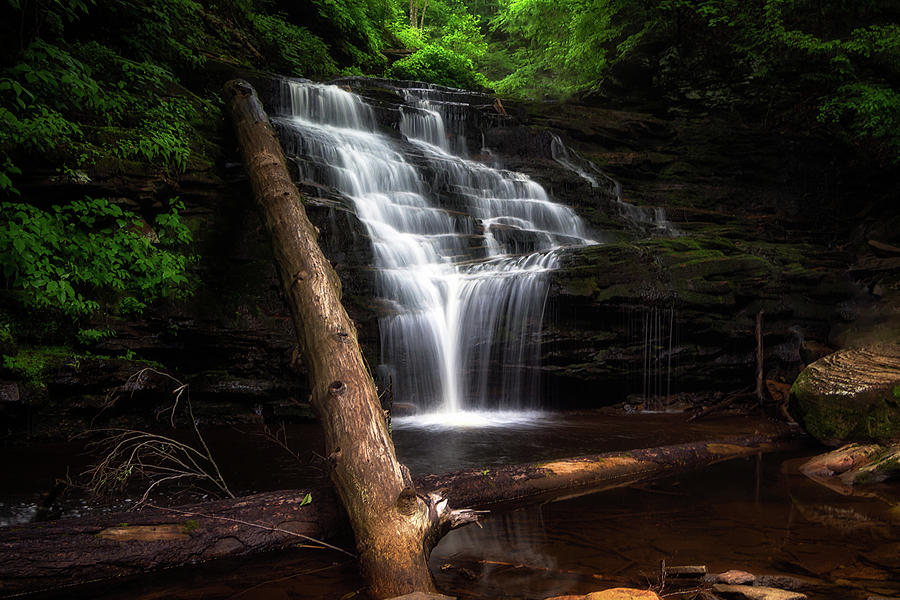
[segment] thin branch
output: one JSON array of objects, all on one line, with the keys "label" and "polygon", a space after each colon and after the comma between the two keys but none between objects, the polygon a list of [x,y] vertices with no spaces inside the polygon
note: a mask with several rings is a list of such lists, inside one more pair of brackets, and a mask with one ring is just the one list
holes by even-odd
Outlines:
[{"label": "thin branch", "polygon": [[190,403],[188,386],[169,374],[147,367],[130,376],[126,382],[125,388],[134,391],[148,372],[162,376],[176,383],[177,387],[173,390],[174,400],[172,405],[158,412],[158,416],[168,411],[170,424],[175,429],[175,414],[180,405],[184,407],[190,420],[197,442],[202,447],[202,451],[189,444],[163,435],[128,429],[115,429],[97,430],[109,434],[105,439],[93,443],[89,446],[102,450],[103,456],[99,462],[83,473],[90,476],[88,486],[96,495],[112,489],[124,489],[128,481],[137,475],[147,480],[149,484],[133,508],[138,508],[146,504],[152,491],[162,484],[176,480],[188,478],[207,482],[229,497],[234,498],[199,428]]},{"label": "thin branch", "polygon": [[300,538],[305,540],[334,550],[355,558],[355,555],[341,548],[309,536],[281,528],[277,527],[273,527],[261,524],[233,518],[206,514],[197,512],[157,506],[152,504],[145,505],[155,509],[176,513],[186,516],[200,517],[229,522],[236,523],[277,533],[282,533]]}]

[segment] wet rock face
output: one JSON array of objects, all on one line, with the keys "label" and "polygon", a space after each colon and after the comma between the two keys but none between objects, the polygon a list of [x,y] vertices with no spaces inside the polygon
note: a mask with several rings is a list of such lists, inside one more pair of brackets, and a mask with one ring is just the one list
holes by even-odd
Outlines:
[{"label": "wet rock face", "polygon": [[[853,257],[831,245],[835,236],[847,236],[846,222],[822,221],[839,192],[828,148],[821,140],[794,138],[744,126],[729,117],[663,119],[649,114],[579,105],[521,105],[506,102],[503,113],[485,95],[449,92],[447,100],[469,103],[451,126],[467,141],[470,157],[525,173],[543,185],[555,201],[574,207],[604,245],[563,252],[550,289],[541,344],[546,397],[556,406],[618,403],[627,394],[658,396],[683,391],[742,388],[753,381],[755,368],[755,320],[762,311],[766,378],[790,383],[808,360],[831,350],[829,332],[836,323],[853,319],[856,290],[845,273]],[[344,209],[315,202],[325,208],[309,211],[322,232],[337,231],[337,237],[324,235],[326,250],[344,279],[347,307],[359,324],[370,357],[377,357],[377,314],[386,309],[371,302],[371,264],[359,250],[367,241],[351,215],[334,216]],[[405,99],[398,82],[353,78],[338,81],[360,94],[374,107],[383,128],[402,143],[397,126]],[[575,163],[587,157],[623,183],[621,191],[603,174],[591,182]],[[571,152],[569,166],[559,159],[554,140],[566,142]],[[604,397],[579,394],[585,383],[600,384]],[[653,220],[665,210],[672,227],[669,231]],[[327,197],[327,190],[318,190],[313,197]]]},{"label": "wet rock face", "polygon": [[[895,256],[879,257],[876,263],[857,260],[845,247],[857,212],[890,181],[847,175],[862,165],[834,161],[841,154],[821,139],[792,136],[743,125],[734,116],[658,115],[575,104],[524,105],[505,101],[501,112],[488,95],[464,94],[460,99],[473,106],[454,115],[454,123],[472,158],[525,173],[543,185],[555,201],[574,207],[601,245],[564,252],[552,279],[540,342],[546,397],[553,406],[594,406],[619,402],[628,394],[661,395],[685,391],[739,389],[753,382],[755,366],[755,318],[762,311],[766,378],[791,382],[806,363],[830,352],[847,336],[830,334],[835,325],[853,326],[873,297],[900,280]],[[197,291],[192,299],[154,307],[141,318],[111,324],[119,334],[91,351],[116,358],[134,353],[189,382],[195,405],[208,405],[208,421],[263,418],[283,413],[284,403],[307,398],[302,365],[296,364],[293,337],[265,230],[250,199],[252,195],[233,153],[224,166],[186,173],[176,181],[138,173],[95,178],[91,189],[63,189],[47,180],[28,192],[55,199],[74,194],[114,195],[149,203],[179,194],[195,238]],[[326,186],[302,182],[308,214],[320,230],[320,243],[342,279],[344,303],[355,322],[370,365],[379,364],[378,315],[392,309],[373,302],[372,246],[346,201]],[[22,401],[1,403],[22,422],[72,418],[73,427],[87,424],[104,395],[103,386],[114,386],[147,364],[124,359],[113,368],[89,361],[51,373],[47,389],[38,391],[2,372],[0,376],[16,385]],[[367,97],[385,131],[402,143],[398,126],[403,93],[392,81],[348,79],[340,82]],[[621,202],[608,182],[598,186],[554,158],[554,139],[559,139],[621,183]],[[677,235],[630,218],[631,208],[650,212],[663,208]],[[897,245],[890,220],[875,219],[883,230],[877,239]],[[154,401],[146,390],[147,403],[167,403],[169,390],[160,389]],[[262,95],[279,83],[253,82]],[[586,385],[603,394],[585,394]]]},{"label": "wet rock face", "polygon": [[791,413],[809,433],[824,443],[832,445],[855,441],[882,440],[900,436],[900,344],[880,344],[854,349],[841,350],[812,363],[798,377],[791,390]]}]

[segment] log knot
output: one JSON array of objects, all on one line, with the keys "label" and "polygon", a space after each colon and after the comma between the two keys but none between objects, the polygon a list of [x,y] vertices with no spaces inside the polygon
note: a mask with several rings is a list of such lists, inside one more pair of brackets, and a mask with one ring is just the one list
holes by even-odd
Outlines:
[{"label": "log knot", "polygon": [[346,392],[347,388],[343,381],[335,380],[328,387],[329,394],[336,396],[341,396]]},{"label": "log knot", "polygon": [[398,509],[401,514],[407,517],[410,517],[416,513],[418,508],[418,496],[414,488],[410,487],[405,487],[398,496],[396,503]]}]

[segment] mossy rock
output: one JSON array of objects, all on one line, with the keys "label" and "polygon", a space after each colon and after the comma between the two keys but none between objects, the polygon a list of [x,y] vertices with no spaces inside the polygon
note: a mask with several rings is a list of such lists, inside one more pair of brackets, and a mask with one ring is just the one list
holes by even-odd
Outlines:
[{"label": "mossy rock", "polygon": [[791,389],[790,412],[805,428],[809,434],[829,446],[855,441],[882,440],[900,438],[900,344],[880,344],[854,349],[841,350],[816,361],[807,367],[796,380]]}]

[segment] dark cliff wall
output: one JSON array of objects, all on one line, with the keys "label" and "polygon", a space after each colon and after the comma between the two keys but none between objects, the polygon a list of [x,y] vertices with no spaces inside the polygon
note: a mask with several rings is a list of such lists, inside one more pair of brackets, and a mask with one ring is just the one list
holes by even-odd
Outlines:
[{"label": "dark cliff wall", "polygon": [[[739,116],[679,113],[663,116],[575,104],[506,105],[503,112],[486,96],[472,95],[473,110],[464,120],[471,155],[526,173],[544,185],[556,200],[575,207],[605,244],[565,252],[551,288],[541,349],[549,406],[596,406],[619,402],[628,394],[650,395],[743,387],[753,382],[756,314],[763,311],[767,378],[789,381],[802,366],[843,341],[833,333],[887,301],[896,286],[897,267],[882,256],[872,263],[865,242],[897,221],[888,201],[896,179],[858,162],[851,150],[815,133],[771,131],[762,126],[742,123]],[[193,269],[199,283],[193,298],[156,306],[138,321],[116,323],[119,334],[98,349],[112,358],[44,357],[39,379],[8,378],[2,389],[6,431],[51,437],[94,425],[138,420],[151,424],[155,407],[168,403],[168,384],[149,378],[134,394],[124,385],[129,376],[149,363],[189,383],[199,418],[212,422],[276,420],[308,417],[303,368],[294,362],[292,330],[280,294],[268,244],[239,165],[234,164],[234,144],[223,122],[213,140],[222,158],[219,164],[166,181],[118,174],[101,183],[122,196],[152,202],[160,186],[184,199],[199,258]],[[370,365],[378,362],[377,306],[371,301],[371,254],[365,234],[343,200],[325,187],[301,181],[321,243],[343,279],[346,307],[357,322]],[[552,158],[552,139],[555,134],[622,183],[623,206],[607,186],[596,187]],[[388,83],[354,79],[341,81],[371,99],[389,132],[395,131],[400,94]],[[665,209],[672,231],[636,220],[629,205]],[[35,183],[46,193],[60,193],[49,180]],[[111,392],[120,398],[105,411]],[[131,351],[146,361],[128,360]],[[586,385],[603,392],[585,394]]]}]

